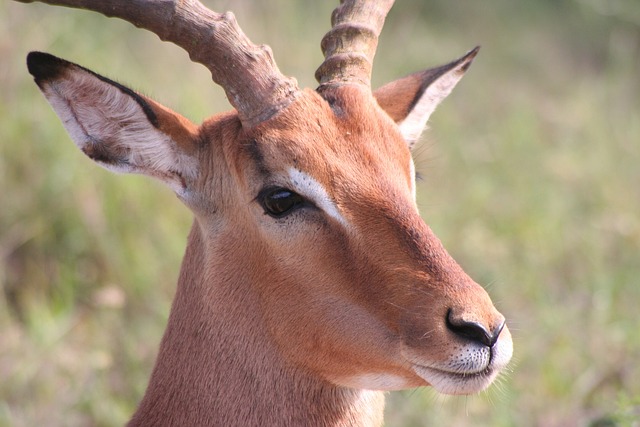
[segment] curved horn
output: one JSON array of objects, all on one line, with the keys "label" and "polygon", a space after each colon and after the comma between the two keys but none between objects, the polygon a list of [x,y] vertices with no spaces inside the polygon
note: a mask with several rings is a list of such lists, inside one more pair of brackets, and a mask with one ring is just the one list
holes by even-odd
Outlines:
[{"label": "curved horn", "polygon": [[[263,45],[255,46],[242,31],[238,25],[233,14],[229,12],[221,14],[212,11],[196,0],[39,0],[44,3],[96,11],[110,17],[117,17],[155,33],[161,40],[171,42],[183,48],[193,61],[203,64],[212,73],[212,79],[224,89],[230,102],[237,111],[244,126],[250,127],[268,118],[287,105],[294,99],[299,91],[296,80],[282,75],[274,61],[270,47]],[[17,0],[27,4],[35,0]]]},{"label": "curved horn", "polygon": [[372,64],[378,42],[378,38],[383,26],[385,18],[393,4],[393,0],[379,0],[368,2],[357,0],[341,0],[341,4],[335,9],[332,15],[332,29],[326,34],[322,40],[321,46],[325,59],[316,72],[316,78],[320,84],[320,88],[348,84],[357,84],[370,87]]}]

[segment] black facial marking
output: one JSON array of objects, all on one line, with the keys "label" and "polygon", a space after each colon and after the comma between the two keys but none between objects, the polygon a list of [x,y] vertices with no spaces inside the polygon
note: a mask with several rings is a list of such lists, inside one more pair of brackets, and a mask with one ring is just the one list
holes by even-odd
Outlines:
[{"label": "black facial marking", "polygon": [[336,117],[345,117],[345,111],[343,107],[340,99],[332,92],[328,90],[320,92],[329,105]]},{"label": "black facial marking", "polygon": [[248,141],[245,145],[250,156],[259,173],[263,176],[269,176],[269,171],[267,167],[266,168],[265,158],[263,153],[258,142],[254,138],[253,140]]}]

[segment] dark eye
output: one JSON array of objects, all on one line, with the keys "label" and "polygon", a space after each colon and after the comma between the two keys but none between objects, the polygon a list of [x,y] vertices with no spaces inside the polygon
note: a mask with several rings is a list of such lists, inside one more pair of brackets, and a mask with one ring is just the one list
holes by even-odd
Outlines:
[{"label": "dark eye", "polygon": [[275,218],[281,218],[289,214],[299,208],[303,206],[306,202],[304,198],[298,194],[285,188],[278,187],[274,188],[268,188],[260,192],[258,199],[257,199],[264,209],[265,213]]}]

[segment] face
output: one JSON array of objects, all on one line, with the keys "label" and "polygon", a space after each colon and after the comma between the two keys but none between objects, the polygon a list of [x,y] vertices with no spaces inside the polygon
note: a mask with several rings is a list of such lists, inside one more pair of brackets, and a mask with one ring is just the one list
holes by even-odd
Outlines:
[{"label": "face", "polygon": [[[442,393],[469,394],[487,387],[512,356],[511,336],[485,291],[462,271],[420,217],[416,205],[412,162],[404,129],[427,121],[423,113],[417,122],[412,111],[429,111],[448,93],[468,64],[468,56],[445,67],[396,81],[376,91],[377,103],[370,91],[354,86],[338,86],[321,92],[305,91],[279,113],[258,125],[244,129],[234,112],[216,117],[198,129],[176,114],[147,99],[75,65],[45,54],[30,55],[29,66],[45,96],[60,116],[80,150],[107,169],[146,174],[167,183],[194,212],[207,245],[214,246],[222,270],[250,288],[260,307],[266,330],[286,361],[341,386],[386,390],[431,385]],[[391,113],[384,99],[393,99],[395,107]]]},{"label": "face", "polygon": [[260,296],[269,331],[284,357],[295,365],[303,366],[335,384],[351,387],[392,390],[430,384],[444,393],[471,393],[485,388],[511,357],[511,341],[502,316],[495,309],[485,291],[462,271],[419,216],[414,197],[413,167],[409,148],[394,123],[369,95],[352,88],[342,88],[322,96],[310,90],[280,114],[249,132],[240,131],[237,140],[224,144],[225,177],[216,175],[216,180],[227,180],[226,205],[231,208],[219,210],[230,216],[228,234],[244,238],[240,256],[251,260],[253,284]]}]

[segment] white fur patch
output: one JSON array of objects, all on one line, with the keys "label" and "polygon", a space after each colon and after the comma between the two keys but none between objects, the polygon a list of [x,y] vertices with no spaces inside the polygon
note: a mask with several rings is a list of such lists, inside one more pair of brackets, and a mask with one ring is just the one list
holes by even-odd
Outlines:
[{"label": "white fur patch", "polygon": [[306,173],[294,168],[289,168],[289,178],[291,183],[294,187],[295,191],[313,201],[317,207],[346,227],[348,227],[348,223],[338,210],[334,202],[328,194],[324,187],[317,181]]},{"label": "white fur patch", "polygon": [[390,374],[378,373],[371,373],[369,374],[364,374],[349,378],[344,382],[350,386],[350,387],[371,390],[389,391],[400,390],[412,387],[412,384],[402,377]]},{"label": "white fur patch", "polygon": [[178,175],[192,179],[197,173],[197,164],[195,159],[179,151],[176,144],[170,137],[153,126],[138,103],[129,95],[83,70],[71,68],[58,80],[45,82],[43,91],[45,96],[62,121],[64,126],[78,147],[83,150],[88,144],[107,144],[107,151],[123,155],[121,164],[97,162],[108,169],[120,172],[133,172],[154,176],[162,180],[178,192],[183,191],[183,183]]}]

